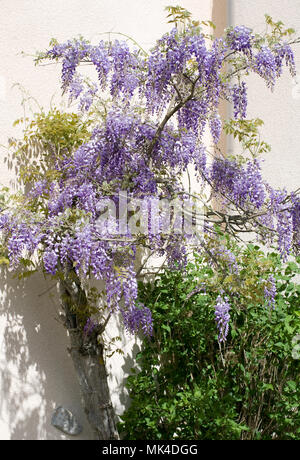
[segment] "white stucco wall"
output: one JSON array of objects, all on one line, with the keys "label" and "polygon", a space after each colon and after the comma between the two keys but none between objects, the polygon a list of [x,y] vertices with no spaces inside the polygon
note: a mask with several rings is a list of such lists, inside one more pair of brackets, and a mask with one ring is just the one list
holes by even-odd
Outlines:
[{"label": "white stucco wall", "polygon": [[[58,305],[55,289],[51,291],[53,298],[44,292],[52,283],[37,275],[25,282],[6,278],[0,271],[0,439],[71,439],[50,426],[50,420],[54,407],[64,405],[75,413],[84,427],[83,433],[75,439],[92,439],[81,406],[76,376],[66,350],[68,343],[65,331],[57,321]],[[61,41],[80,35],[97,42],[100,33],[111,31],[124,33],[134,37],[144,48],[150,48],[158,37],[170,28],[166,21],[164,7],[171,4],[178,5],[178,0],[7,0],[1,0],[0,33],[0,144],[6,145],[9,137],[17,137],[20,131],[12,126],[13,121],[23,115],[20,92],[13,85],[18,82],[47,110],[52,95],[59,102],[60,91],[58,66],[35,67],[31,56],[38,50],[45,49],[53,36]],[[124,376],[133,365],[131,354],[137,350],[136,339],[124,337],[122,346],[125,351],[125,360],[117,356],[108,361],[113,402],[119,414],[128,400],[122,384]],[[197,19],[211,19],[212,0],[183,0],[179,3],[192,12]],[[9,169],[4,161],[7,149],[0,147],[0,184],[14,186],[14,170]],[[115,336],[116,327],[111,327],[110,335]],[[28,55],[22,58],[21,51]]]}]

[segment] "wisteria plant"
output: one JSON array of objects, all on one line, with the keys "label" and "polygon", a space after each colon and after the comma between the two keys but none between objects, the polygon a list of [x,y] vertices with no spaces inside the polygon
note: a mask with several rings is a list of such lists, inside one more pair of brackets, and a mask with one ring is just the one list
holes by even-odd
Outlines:
[{"label": "wisteria plant", "polygon": [[[152,334],[151,310],[137,301],[137,279],[148,274],[151,257],[157,255],[163,260],[161,267],[185,267],[191,247],[209,255],[212,264],[218,264],[219,253],[207,244],[207,239],[218,238],[220,229],[240,240],[245,233],[256,239],[276,245],[283,259],[299,249],[300,198],[298,194],[272,188],[262,177],[260,155],[270,148],[259,137],[260,120],[247,120],[247,75],[254,73],[260,76],[272,91],[285,65],[295,77],[295,62],[291,46],[300,40],[293,38],[293,31],[267,17],[268,31],[261,36],[244,26],[226,28],[221,39],[204,32],[209,24],[193,22],[189,13],[179,7],[169,7],[173,29],[164,35],[148,54],[132,40],[102,40],[95,45],[81,37],[62,43],[52,40],[47,51],[39,53],[35,63],[60,62],[62,67],[61,81],[63,93],[68,94],[72,102],[78,101],[78,113],[62,113],[57,110],[39,114],[26,126],[23,142],[14,144],[18,158],[26,161],[19,178],[25,186],[23,192],[13,196],[3,195],[0,217],[3,262],[8,261],[11,271],[23,265],[33,270],[40,268],[59,282],[65,321],[71,340],[71,354],[80,380],[86,412],[96,436],[100,439],[118,439],[106,376],[101,337],[112,314],[120,313],[129,333]],[[220,293],[217,301],[216,318],[221,341],[226,341],[229,300]],[[240,138],[243,155],[227,157],[218,144],[223,127],[227,134]],[[100,292],[88,287],[93,277],[104,282],[101,320],[96,321]],[[223,100],[233,105],[233,118],[223,124],[218,111]],[[95,70],[96,79],[87,79],[81,70],[87,65]],[[38,160],[30,162],[28,151],[38,145]],[[204,144],[204,133],[211,131],[213,148]],[[196,186],[185,186],[184,176],[191,185],[192,175]]]}]

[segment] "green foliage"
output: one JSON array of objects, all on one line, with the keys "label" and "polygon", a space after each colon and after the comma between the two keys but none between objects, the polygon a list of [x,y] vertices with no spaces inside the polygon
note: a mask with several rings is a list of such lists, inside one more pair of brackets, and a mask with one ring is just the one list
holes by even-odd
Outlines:
[{"label": "green foliage", "polygon": [[3,209],[6,205],[7,199],[8,201],[8,195],[9,189],[10,188],[1,186],[0,189],[0,208]]},{"label": "green foliage", "polygon": [[[168,23],[174,24],[178,28],[181,24],[185,30],[186,25],[191,25],[199,30],[200,30],[202,25],[214,29],[217,27],[211,20],[203,21],[196,21],[192,19],[192,15],[189,11],[182,7],[177,5],[178,6],[166,6],[165,10],[168,12],[167,18],[169,18]],[[203,35],[207,38],[212,38],[212,35]]]},{"label": "green foliage", "polygon": [[[53,109],[46,113],[42,111],[36,114],[29,124],[25,125],[24,134],[21,142],[11,142],[11,148],[15,150],[15,154],[19,162],[21,179],[25,184],[34,182],[40,178],[48,180],[50,182],[59,178],[58,173],[54,166],[56,159],[69,154],[90,138],[90,134],[89,127],[92,121],[85,121],[79,114],[63,112],[57,109]],[[15,121],[15,125],[28,122],[23,117]]]},{"label": "green foliage", "polygon": [[0,266],[3,265],[9,265],[9,260],[6,256],[5,258],[5,253],[4,249],[0,246]]},{"label": "green foliage", "polygon": [[[6,210],[8,205],[9,199],[8,195],[9,189],[6,187],[1,186],[3,187],[0,187],[0,213]],[[7,256],[7,250],[3,245],[1,239],[0,241],[0,267],[1,269],[1,265],[9,265],[9,260]]]},{"label": "green foliage", "polygon": [[81,144],[89,139],[90,134],[87,128],[89,123],[83,121],[79,114],[62,112],[57,109],[55,109],[46,114],[42,112],[36,115],[36,118],[31,123],[29,127],[30,130],[28,136],[34,135],[33,136],[41,141],[45,147],[54,147],[56,151],[65,150],[70,152],[74,149],[78,148]]},{"label": "green foliage", "polygon": [[[235,159],[238,159],[243,162],[249,161],[247,160],[246,153],[250,154],[253,159],[260,155],[270,152],[271,148],[269,144],[262,140],[260,136],[259,128],[263,126],[264,124],[263,120],[257,118],[255,119],[246,120],[242,119],[236,120],[231,119],[225,122],[224,126],[224,130],[226,135],[231,135],[240,142],[243,148],[243,155],[235,156]],[[232,158],[229,155],[228,158]]]},{"label": "green foliage", "polygon": [[293,35],[296,31],[292,28],[287,28],[287,30],[284,26],[284,23],[281,21],[275,22],[270,15],[266,14],[265,15],[265,20],[269,30],[267,31],[269,32],[268,39],[270,45],[273,45],[279,39]]},{"label": "green foliage", "polygon": [[[145,341],[137,362],[141,369],[137,374],[135,368],[127,383],[132,403],[123,416],[120,428],[128,439],[180,439],[189,440],[219,439],[300,439],[300,418],[299,409],[300,387],[300,361],[294,358],[295,337],[300,331],[300,285],[294,282],[295,275],[299,274],[299,259],[284,266],[275,252],[266,256],[258,247],[250,245],[242,250],[231,246],[240,269],[238,274],[231,273],[225,256],[218,266],[212,267],[206,258],[196,255],[185,271],[166,271],[152,283],[140,284],[140,301],[152,309],[155,329],[154,338]],[[223,291],[231,303],[231,318],[230,329],[226,344],[221,346],[218,341],[214,312],[217,295]],[[277,283],[276,309],[268,308],[263,294],[267,278],[272,273]],[[230,244],[229,240],[221,239],[219,247],[228,248]],[[213,249],[208,241],[208,252]]]}]

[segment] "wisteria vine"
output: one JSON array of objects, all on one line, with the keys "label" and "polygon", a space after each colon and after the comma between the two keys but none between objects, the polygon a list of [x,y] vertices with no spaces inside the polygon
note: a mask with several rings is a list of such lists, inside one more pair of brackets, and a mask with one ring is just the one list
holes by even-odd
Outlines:
[{"label": "wisteria vine", "polygon": [[[161,38],[148,55],[138,48],[133,48],[125,41],[101,41],[95,45],[83,39],[70,40],[64,43],[52,42],[51,48],[38,56],[37,62],[58,61],[62,64],[61,82],[62,90],[68,93],[71,101],[76,101],[83,118],[99,112],[99,107],[104,107],[90,135],[89,140],[73,150],[54,151],[52,166],[57,174],[53,178],[43,177],[31,182],[30,191],[24,195],[21,213],[18,206],[0,214],[0,227],[12,268],[16,268],[26,253],[28,258],[38,250],[45,271],[54,276],[64,266],[70,266],[80,279],[93,275],[106,283],[106,301],[110,312],[121,311],[126,329],[133,333],[140,331],[152,335],[151,313],[147,307],[137,303],[137,274],[135,266],[137,248],[144,247],[152,253],[165,257],[170,266],[185,263],[188,238],[183,234],[153,233],[133,235],[128,228],[124,231],[115,228],[115,221],[109,218],[100,227],[98,222],[106,198],[111,198],[119,205],[121,191],[127,190],[127,200],[143,199],[146,206],[151,206],[151,198],[172,199],[191,195],[182,184],[181,178],[191,165],[195,169],[200,191],[208,185],[223,208],[217,211],[208,199],[205,204],[206,228],[211,237],[215,223],[232,235],[248,231],[276,242],[283,259],[300,248],[300,199],[298,194],[273,189],[263,180],[260,161],[256,158],[249,158],[244,162],[214,154],[212,158],[203,140],[206,127],[210,129],[213,143],[217,146],[223,128],[218,109],[222,99],[232,103],[234,120],[245,120],[247,115],[247,75],[251,72],[257,73],[271,90],[282,73],[284,64],[295,77],[295,63],[291,43],[280,37],[275,41],[267,36],[256,36],[250,28],[240,26],[228,29],[222,38],[209,41],[198,26],[191,25],[182,32],[175,28]],[[220,341],[225,341],[228,332],[229,306],[227,299],[217,298],[216,313]],[[96,69],[97,81],[87,81],[80,72],[80,64],[89,64]],[[270,286],[265,293],[269,305],[273,305],[274,289]],[[92,319],[88,319],[84,332],[89,332]],[[195,192],[197,200],[202,203],[201,193]],[[198,250],[204,250],[202,235]]]}]

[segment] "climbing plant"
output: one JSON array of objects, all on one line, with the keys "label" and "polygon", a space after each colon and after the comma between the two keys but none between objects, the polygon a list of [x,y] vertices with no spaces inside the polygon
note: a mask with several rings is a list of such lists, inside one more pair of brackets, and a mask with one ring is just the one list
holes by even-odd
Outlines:
[{"label": "climbing plant", "polygon": [[[149,54],[130,38],[102,40],[95,45],[81,37],[62,43],[52,40],[48,50],[38,54],[36,64],[61,62],[61,91],[79,105],[76,113],[63,113],[57,109],[36,114],[26,125],[23,139],[11,145],[20,164],[19,180],[24,187],[22,192],[9,196],[4,189],[0,214],[1,259],[13,272],[23,266],[26,273],[39,269],[59,282],[62,305],[71,342],[71,353],[80,381],[87,415],[98,439],[113,439],[118,437],[106,379],[102,335],[112,314],[120,313],[127,331],[152,336],[153,326],[150,307],[138,301],[137,280],[148,273],[151,256],[158,255],[163,260],[160,268],[185,266],[192,248],[211,257],[211,264],[218,264],[220,255],[214,245],[207,245],[207,237],[218,240],[219,229],[239,239],[246,233],[254,239],[276,245],[283,260],[299,249],[300,198],[298,194],[272,188],[262,177],[260,155],[270,149],[259,137],[260,120],[247,120],[247,76],[251,73],[258,74],[272,91],[285,66],[295,76],[295,65],[292,45],[298,42],[293,31],[267,17],[268,31],[258,35],[246,26],[229,27],[220,39],[211,34],[211,24],[193,21],[190,14],[180,7],[169,7],[173,29],[160,38]],[[224,124],[225,132],[241,140],[243,154],[228,157],[217,146],[223,126],[217,109],[223,100],[233,104],[233,118]],[[217,299],[221,339],[225,339],[227,332],[222,312],[230,307],[221,290]],[[91,279],[101,280],[104,284],[103,290],[90,290]],[[87,79],[82,71],[83,66],[90,66],[96,77]],[[204,131],[211,131],[212,147],[204,144]],[[197,184],[193,189],[184,185],[184,176],[190,184],[192,174]],[[221,204],[217,211],[214,205],[217,200]]]}]

